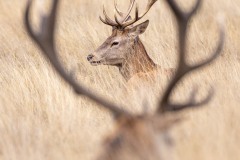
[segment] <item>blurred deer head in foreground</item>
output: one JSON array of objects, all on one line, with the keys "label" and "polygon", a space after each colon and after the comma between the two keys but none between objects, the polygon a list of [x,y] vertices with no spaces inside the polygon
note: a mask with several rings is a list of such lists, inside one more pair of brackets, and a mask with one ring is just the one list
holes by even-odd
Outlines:
[{"label": "blurred deer head in foreground", "polygon": [[87,57],[88,61],[94,66],[102,64],[105,65],[110,65],[119,67],[120,72],[126,80],[130,79],[134,74],[142,72],[145,73],[156,69],[156,65],[148,55],[139,37],[140,34],[144,33],[149,23],[148,20],[140,24],[132,26],[137,22],[144,17],[153,5],[157,0],[148,0],[148,3],[146,9],[143,14],[139,15],[138,6],[136,8],[135,13],[135,17],[133,20],[130,15],[130,14],[134,6],[135,0],[130,0],[130,4],[128,9],[126,13],[119,11],[116,1],[115,2],[115,9],[117,16],[115,13],[115,20],[111,20],[106,13],[105,8],[103,8],[103,13],[106,19],[100,18],[103,23],[112,27],[112,35],[94,52]]},{"label": "blurred deer head in foreground", "polygon": [[53,6],[50,15],[42,17],[42,29],[37,33],[35,33],[32,28],[29,21],[29,14],[31,5],[31,1],[29,1],[26,9],[25,20],[26,29],[31,37],[39,47],[44,55],[50,62],[59,75],[73,88],[78,95],[84,96],[97,103],[101,107],[108,109],[115,117],[116,128],[114,132],[105,139],[102,154],[97,158],[100,160],[118,160],[122,159],[127,160],[147,160],[145,159],[158,160],[169,159],[170,154],[168,154],[169,148],[169,140],[166,136],[167,130],[180,120],[176,113],[179,111],[189,108],[199,107],[205,105],[210,101],[214,91],[210,91],[208,95],[201,101],[196,101],[196,90],[194,90],[186,103],[173,103],[170,99],[172,92],[177,85],[187,74],[204,66],[210,63],[218,57],[223,47],[225,36],[223,27],[221,26],[219,42],[217,47],[209,59],[198,64],[192,65],[187,64],[186,59],[186,39],[189,23],[199,7],[201,0],[197,0],[197,2],[191,11],[185,12],[181,10],[174,0],[166,0],[173,12],[176,18],[178,26],[179,58],[176,72],[168,86],[167,86],[162,98],[159,101],[156,112],[152,114],[134,115],[125,110],[121,106],[114,104],[90,91],[76,81],[64,68],[58,58],[58,53],[55,46],[54,35],[56,20],[58,0],[53,0]]}]

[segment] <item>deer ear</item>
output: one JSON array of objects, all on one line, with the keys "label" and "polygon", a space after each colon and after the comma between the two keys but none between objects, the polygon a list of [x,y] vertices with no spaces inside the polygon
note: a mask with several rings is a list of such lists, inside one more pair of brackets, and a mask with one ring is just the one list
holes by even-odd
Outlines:
[{"label": "deer ear", "polygon": [[146,21],[130,29],[129,34],[131,36],[137,37],[139,35],[145,32],[146,28],[148,27],[149,21],[149,20]]}]

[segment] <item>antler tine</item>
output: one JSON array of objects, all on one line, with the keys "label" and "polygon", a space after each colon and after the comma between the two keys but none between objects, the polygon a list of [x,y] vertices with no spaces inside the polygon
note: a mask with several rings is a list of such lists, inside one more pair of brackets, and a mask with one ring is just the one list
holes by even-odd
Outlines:
[{"label": "antler tine", "polygon": [[129,19],[130,15],[131,12],[135,2],[135,0],[130,0],[130,4],[126,14],[124,16],[124,13],[120,12],[117,6],[117,4],[116,0],[114,1],[115,5],[114,3],[115,7],[116,12],[123,18],[120,20],[118,20],[117,16],[115,13],[114,17],[117,24],[121,27],[122,27],[122,24]]},{"label": "antler tine", "polygon": [[192,93],[191,94],[191,95],[186,103],[180,104],[169,104],[168,107],[163,110],[161,110],[161,113],[168,111],[180,111],[189,107],[193,108],[198,107],[199,107],[208,103],[209,103],[212,98],[214,94],[214,89],[210,89],[208,92],[208,94],[205,98],[198,102],[196,101],[196,97],[197,89],[193,89]]},{"label": "antler tine", "polygon": [[140,19],[145,16],[153,5],[157,0],[149,0],[148,3],[147,8],[146,6],[145,12],[138,18]]},{"label": "antler tine", "polygon": [[135,3],[135,0],[130,0],[130,4],[128,10],[124,19],[123,18],[123,22],[127,21],[128,18],[132,10]]},{"label": "antler tine", "polygon": [[201,2],[202,2],[201,0],[197,0],[193,8],[190,12],[185,12],[181,10],[174,0],[168,0],[168,3],[172,9],[172,10],[177,18],[178,22],[179,20],[184,21],[181,19],[183,19],[187,21],[194,15],[200,6]]},{"label": "antler tine", "polygon": [[122,17],[124,16],[124,13],[119,10],[117,6],[117,0],[114,0],[114,4],[116,12]]},{"label": "antler tine", "polygon": [[125,22],[124,20],[125,23],[122,25],[123,27],[124,28],[131,25],[135,23],[145,16],[153,5],[157,0],[148,0],[148,3],[144,13],[140,16],[139,17],[138,11],[138,7],[136,7],[135,16],[135,18],[133,20]]},{"label": "antler tine", "polygon": [[113,25],[108,24],[100,15],[99,18],[104,24],[112,26]]},{"label": "antler tine", "polygon": [[109,22],[105,17],[105,21],[100,15],[99,18],[104,24],[114,27],[115,26],[117,26],[117,24],[113,23],[112,24],[110,20]]},{"label": "antler tine", "polygon": [[[29,35],[40,47],[40,48],[45,50],[45,48],[48,44],[46,43],[49,43],[54,49],[54,42],[53,44],[54,38],[54,32],[56,16],[58,1],[59,0],[54,0],[51,11],[50,15],[48,17],[44,16],[42,18],[42,22],[41,27],[39,33],[35,34],[30,24],[29,18],[31,6],[32,4],[32,0],[28,0],[25,15],[25,25]],[[45,56],[51,57],[55,56],[55,53],[51,54],[47,54],[46,52],[42,52],[46,55]],[[45,40],[47,41],[44,41]]]},{"label": "antler tine", "polygon": [[[125,111],[120,109],[117,105],[111,103],[103,98],[96,95],[89,91],[84,87],[76,82],[71,76],[70,74],[66,72],[59,60],[57,52],[54,45],[54,35],[56,19],[57,12],[57,8],[59,0],[54,0],[50,15],[45,17],[42,17],[42,28],[39,32],[38,34],[34,33],[34,32],[30,24],[29,15],[32,2],[33,1],[29,0],[27,4],[25,15],[25,23],[27,31],[30,37],[32,38],[42,51],[42,52],[45,56],[50,62],[52,66],[63,79],[74,89],[77,94],[85,96],[90,99],[104,107],[108,109],[117,117],[124,115],[126,116],[130,114],[129,113]],[[44,34],[47,33],[49,34]]]},{"label": "antler tine", "polygon": [[123,22],[128,20],[130,16],[131,15],[129,15],[131,11],[134,4],[134,2],[135,0],[134,1],[130,0],[130,4],[127,12],[126,15],[118,9],[116,0],[114,0],[115,11],[118,13],[119,16],[120,14],[121,20],[118,20],[117,16],[115,13],[114,17],[117,24],[121,27]]},{"label": "antler tine", "polygon": [[225,38],[225,34],[223,25],[221,23],[220,28],[220,36],[219,40],[218,45],[212,56],[208,59],[199,64],[195,65],[191,65],[187,64],[186,59],[186,39],[188,26],[188,22],[189,22],[191,18],[200,6],[201,0],[197,0],[197,2],[193,8],[190,12],[183,12],[178,6],[175,2],[174,0],[167,0],[168,3],[174,13],[178,23],[179,45],[179,57],[177,70],[174,77],[173,78],[169,85],[160,102],[158,109],[158,113],[162,113],[168,111],[179,110],[184,109],[190,107],[195,107],[200,106],[209,102],[213,94],[212,90],[207,97],[203,100],[200,102],[196,102],[195,99],[196,91],[193,91],[192,96],[190,96],[189,100],[190,101],[185,104],[180,105],[176,104],[172,104],[169,99],[172,92],[175,87],[180,80],[187,74],[204,66],[205,66],[215,60],[221,52],[223,48]]},{"label": "antler tine", "polygon": [[100,20],[104,23],[111,26],[118,26],[118,24],[111,20],[109,16],[107,15],[104,5],[103,6],[103,13],[105,17],[105,22],[100,16]]},{"label": "antler tine", "polygon": [[105,10],[105,8],[103,5],[103,13],[105,17],[105,21],[101,16],[99,17],[100,19],[103,23],[108,25],[117,27],[122,28],[122,23],[127,20],[128,20],[129,16],[129,14],[130,14],[135,2],[135,0],[130,0],[130,4],[127,12],[125,16],[124,13],[123,13],[118,9],[116,0],[114,0],[115,11],[122,17],[121,20],[118,20],[116,13],[114,16],[115,20],[115,22],[112,20],[110,18],[107,14]]},{"label": "antler tine", "polygon": [[126,13],[127,14],[125,14],[118,9],[116,0],[114,0],[115,11],[121,16],[121,20],[119,20],[116,14],[114,15],[115,21],[115,22],[110,19],[107,15],[104,7],[103,10],[103,14],[105,15],[105,19],[104,21],[102,17],[99,17],[101,21],[105,24],[112,26],[118,27],[119,29],[123,29],[133,24],[145,16],[150,9],[157,0],[148,0],[148,4],[144,13],[140,16],[139,17],[138,11],[138,7],[136,6],[135,14],[135,18],[131,20],[129,20],[130,14],[134,6],[135,2],[135,0],[130,0],[129,8],[128,9]]},{"label": "antler tine", "polygon": [[118,19],[116,14],[114,14],[114,17],[116,22],[120,27],[121,25],[121,23]]}]

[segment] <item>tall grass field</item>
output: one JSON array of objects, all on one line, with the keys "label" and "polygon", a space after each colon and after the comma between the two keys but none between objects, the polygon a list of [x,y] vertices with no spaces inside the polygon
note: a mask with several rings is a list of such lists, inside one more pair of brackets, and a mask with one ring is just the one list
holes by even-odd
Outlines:
[{"label": "tall grass field", "polygon": [[[23,16],[27,0],[0,0],[0,160],[7,160],[92,160],[96,158],[101,148],[104,137],[114,129],[114,123],[111,113],[84,97],[77,96],[73,91],[56,73],[51,67],[49,62],[45,60],[37,46],[29,38],[24,27]],[[180,160],[240,160],[240,0],[204,0],[199,11],[190,23],[187,42],[188,46],[188,62],[192,64],[197,63],[209,57],[217,45],[219,34],[217,19],[219,14],[225,18],[226,37],[224,49],[215,62],[185,77],[175,91],[171,100],[181,102],[187,99],[193,87],[198,86],[198,100],[204,98],[210,88],[215,88],[215,95],[210,103],[199,109],[190,109],[180,114],[183,118],[182,122],[172,127],[170,131],[174,142],[175,157]],[[167,82],[160,79],[158,83],[152,84],[154,91],[149,88],[144,92],[138,92],[125,96],[127,84],[120,74],[117,67],[109,66],[91,66],[85,57],[92,52],[111,34],[112,28],[102,23],[99,18],[102,13],[102,4],[106,6],[107,11],[113,18],[114,10],[113,0],[61,0],[59,10],[56,32],[56,45],[63,63],[69,72],[73,72],[76,79],[97,94],[104,96],[111,101],[124,106],[126,110],[134,114],[145,113],[151,113],[155,111],[156,105],[166,86]],[[150,57],[160,66],[167,68],[176,68],[177,56],[176,22],[165,0],[159,0],[144,18],[151,21],[145,33],[140,36]],[[35,0],[31,12],[31,20],[35,30],[39,29],[39,16],[48,11],[51,1]],[[177,0],[181,7],[189,11],[195,0]],[[128,0],[119,0],[119,7],[123,10],[127,8]],[[147,4],[147,0],[143,1],[138,0],[141,12]],[[147,108],[143,107],[147,102]]]}]

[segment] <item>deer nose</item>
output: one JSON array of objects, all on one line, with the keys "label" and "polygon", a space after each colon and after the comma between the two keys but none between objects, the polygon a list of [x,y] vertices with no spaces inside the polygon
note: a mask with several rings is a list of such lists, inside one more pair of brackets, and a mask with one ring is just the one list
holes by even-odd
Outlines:
[{"label": "deer nose", "polygon": [[91,54],[87,56],[87,60],[89,61],[95,56]]}]

